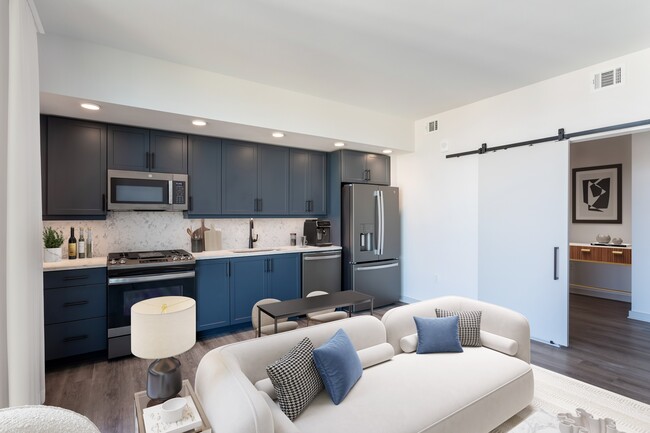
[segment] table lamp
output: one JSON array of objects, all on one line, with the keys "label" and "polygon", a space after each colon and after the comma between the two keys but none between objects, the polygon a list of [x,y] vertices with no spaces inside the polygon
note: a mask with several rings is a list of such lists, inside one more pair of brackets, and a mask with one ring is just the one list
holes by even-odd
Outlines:
[{"label": "table lamp", "polygon": [[134,304],[131,308],[131,351],[137,357],[147,359],[155,359],[148,368],[147,385],[147,394],[150,399],[157,400],[163,400],[173,397],[179,393],[182,387],[180,361],[174,357],[192,348],[196,341],[196,304],[193,298],[178,296],[166,296],[147,299]]}]

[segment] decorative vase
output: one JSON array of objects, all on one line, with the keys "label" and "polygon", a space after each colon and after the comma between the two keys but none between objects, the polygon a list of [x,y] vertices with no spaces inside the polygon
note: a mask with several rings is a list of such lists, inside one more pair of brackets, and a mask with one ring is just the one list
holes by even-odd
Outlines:
[{"label": "decorative vase", "polygon": [[623,243],[623,242],[622,238],[614,238],[611,240],[611,244],[612,243],[616,245],[619,245]]},{"label": "decorative vase", "polygon": [[57,247],[59,248],[44,248],[43,261],[46,262],[57,262],[61,261],[62,255],[62,251],[61,247]]},{"label": "decorative vase", "polygon": [[597,242],[602,243],[609,243],[611,239],[612,238],[608,235],[606,235],[598,234],[596,237]]}]

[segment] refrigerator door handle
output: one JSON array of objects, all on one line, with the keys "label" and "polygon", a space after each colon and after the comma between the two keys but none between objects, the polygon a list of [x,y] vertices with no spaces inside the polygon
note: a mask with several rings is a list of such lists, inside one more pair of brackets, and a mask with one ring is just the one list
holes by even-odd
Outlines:
[{"label": "refrigerator door handle", "polygon": [[375,228],[375,232],[377,236],[376,247],[374,250],[374,255],[380,255],[381,242],[382,232],[381,228],[383,223],[383,216],[381,204],[381,198],[380,191],[374,191],[373,196],[374,194],[376,209],[377,225]]},{"label": "refrigerator door handle", "polygon": [[384,196],[383,191],[380,191],[381,214],[381,228],[380,251],[380,255],[384,254],[385,232],[385,215]]},{"label": "refrigerator door handle", "polygon": [[374,266],[370,266],[360,267],[356,268],[356,271],[368,271],[398,267],[400,263],[394,263],[392,264]]}]

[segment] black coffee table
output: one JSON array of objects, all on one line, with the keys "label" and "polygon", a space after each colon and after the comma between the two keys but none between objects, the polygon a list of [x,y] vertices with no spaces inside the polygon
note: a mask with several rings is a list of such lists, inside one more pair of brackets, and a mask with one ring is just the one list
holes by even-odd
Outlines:
[{"label": "black coffee table", "polygon": [[361,304],[370,303],[370,314],[373,315],[374,297],[360,292],[352,291],[342,291],[329,294],[289,300],[260,305],[258,305],[258,322],[257,337],[261,337],[261,316],[262,312],[274,319],[274,330],[277,335],[277,327],[278,319],[303,315],[311,312],[335,308],[340,308],[347,307],[348,316],[350,318],[353,306]]}]

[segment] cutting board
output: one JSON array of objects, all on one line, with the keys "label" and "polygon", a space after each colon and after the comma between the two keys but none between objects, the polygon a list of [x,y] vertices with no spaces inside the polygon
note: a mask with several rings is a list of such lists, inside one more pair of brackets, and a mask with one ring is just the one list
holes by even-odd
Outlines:
[{"label": "cutting board", "polygon": [[211,228],[204,232],[204,239],[205,251],[214,251],[222,249],[222,234],[220,229],[215,229],[212,225]]}]

